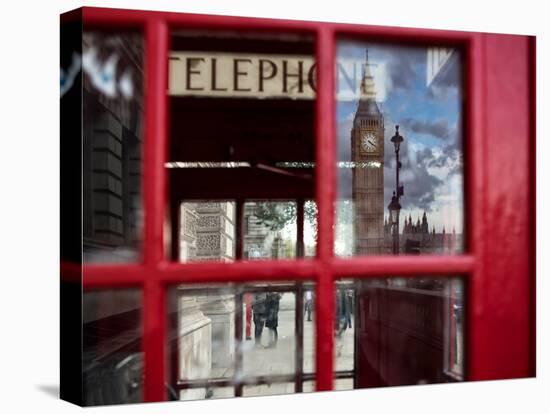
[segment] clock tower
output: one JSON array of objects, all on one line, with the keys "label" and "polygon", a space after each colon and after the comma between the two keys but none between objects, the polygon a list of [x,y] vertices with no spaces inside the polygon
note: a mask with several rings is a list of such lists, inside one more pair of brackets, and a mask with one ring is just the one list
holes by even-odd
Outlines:
[{"label": "clock tower", "polygon": [[352,179],[352,192],[354,211],[354,237],[355,255],[374,255],[383,253],[384,243],[384,123],[383,116],[376,101],[376,93],[374,80],[370,70],[367,49],[366,54],[366,63],[360,89],[360,96],[351,131],[351,159],[354,164]]}]

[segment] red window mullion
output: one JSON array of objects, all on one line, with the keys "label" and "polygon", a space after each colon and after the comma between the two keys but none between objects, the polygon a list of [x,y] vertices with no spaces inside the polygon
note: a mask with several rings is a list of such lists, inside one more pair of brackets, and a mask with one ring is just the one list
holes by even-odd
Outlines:
[{"label": "red window mullion", "polygon": [[333,206],[335,194],[335,156],[336,152],[335,131],[335,61],[336,55],[335,36],[331,26],[321,24],[317,33],[316,44],[317,78],[316,121],[315,127],[316,135],[315,145],[316,151],[316,175],[315,186],[318,209],[318,227],[317,256],[320,266],[317,276],[316,293],[317,297],[315,302],[317,315],[316,322],[316,387],[318,391],[331,390],[333,385],[333,334],[334,312],[334,284],[332,270],[330,265],[333,255],[333,234],[334,212]]},{"label": "red window mullion", "polygon": [[110,265],[92,265],[84,264],[82,267],[82,273],[85,277],[82,278],[83,289],[116,289],[137,287],[141,288],[151,272],[146,269],[143,265],[139,264],[119,265],[120,264]]},{"label": "red window mullion", "polygon": [[439,276],[444,277],[460,275],[468,275],[475,269],[476,263],[475,257],[471,255],[443,256],[427,255],[419,256],[370,256],[347,258],[343,259],[339,258],[332,259],[332,267],[335,277],[372,278],[397,276],[418,277],[424,277],[428,275],[435,277]]},{"label": "red window mullion", "polygon": [[466,102],[465,109],[465,192],[465,222],[468,233],[467,248],[476,259],[471,277],[466,285],[465,318],[465,359],[466,363],[465,375],[467,380],[479,379],[479,369],[482,363],[480,358],[484,358],[484,352],[480,352],[485,346],[485,332],[483,319],[485,296],[485,289],[483,285],[483,246],[485,218],[484,201],[486,186],[485,180],[486,132],[484,116],[485,104],[485,80],[483,76],[484,56],[482,45],[482,35],[473,35],[468,45],[465,64],[466,76],[464,86]]},{"label": "red window mullion", "polygon": [[256,261],[238,261],[230,263],[207,262],[199,263],[163,263],[159,270],[162,281],[167,284],[192,283],[207,283],[234,282],[238,283],[260,281],[273,281],[277,280],[298,281],[310,281],[315,278],[317,267],[315,260],[288,260],[270,261],[258,260]]},{"label": "red window mullion", "polygon": [[167,84],[169,35],[166,22],[156,18],[152,18],[147,21],[145,31],[145,112],[144,167],[143,174],[145,206],[145,230],[143,256],[146,268],[153,270],[146,278],[143,293],[143,333],[144,369],[144,402],[165,401],[166,347],[166,319],[165,288],[155,270],[164,258],[164,248],[163,231],[166,196],[166,178],[164,166],[166,156],[167,136]]},{"label": "red window mullion", "polygon": [[143,178],[145,211],[144,246],[143,252],[145,264],[154,266],[164,260],[164,251],[163,228],[166,197],[166,177],[164,165],[166,157],[167,139],[167,96],[168,46],[169,42],[166,22],[153,18],[147,22],[145,32],[146,39],[145,58],[145,85],[144,104],[145,121],[144,160]]},{"label": "red window mullion", "polygon": [[166,398],[166,388],[165,390],[167,357],[166,348],[166,327],[167,321],[166,314],[166,287],[154,279],[146,281],[143,291],[143,344],[142,344],[144,355],[144,387],[143,402],[149,402],[164,401]]}]

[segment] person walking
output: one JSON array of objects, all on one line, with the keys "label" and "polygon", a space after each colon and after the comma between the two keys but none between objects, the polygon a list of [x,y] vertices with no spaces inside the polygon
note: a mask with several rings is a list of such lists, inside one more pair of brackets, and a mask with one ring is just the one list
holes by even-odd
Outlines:
[{"label": "person walking", "polygon": [[264,326],[266,322],[266,313],[267,309],[266,302],[266,293],[259,292],[253,294],[252,303],[253,318],[254,326],[254,330],[255,344],[257,347],[261,346],[261,338]]},{"label": "person walking", "polygon": [[282,296],[280,293],[275,292],[271,292],[266,294],[266,319],[265,326],[269,329],[270,333],[270,338],[269,342],[268,347],[272,348],[276,346],[278,341],[278,322],[279,302]]},{"label": "person walking", "polygon": [[335,334],[339,339],[343,332],[347,329],[348,325],[347,316],[346,296],[346,292],[342,289],[337,289],[335,296]]},{"label": "person walking", "polygon": [[311,290],[307,290],[305,293],[305,309],[307,316],[307,321],[312,321],[311,316],[313,308],[313,294]]},{"label": "person walking", "polygon": [[352,320],[354,301],[353,303],[353,297],[354,295],[353,290],[349,289],[345,291],[345,320],[347,328],[352,328],[352,324],[351,320]]}]

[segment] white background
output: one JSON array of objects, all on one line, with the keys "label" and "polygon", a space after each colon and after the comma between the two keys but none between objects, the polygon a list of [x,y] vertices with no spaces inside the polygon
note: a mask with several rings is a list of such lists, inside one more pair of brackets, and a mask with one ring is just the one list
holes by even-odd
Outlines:
[{"label": "white background", "polygon": [[[59,13],[81,6],[78,1],[38,2],[10,0],[2,2],[0,16],[0,268],[0,411],[4,413],[72,413],[81,409],[57,398],[59,378],[59,288],[58,282],[59,206]],[[463,30],[537,35],[538,176],[537,227],[538,378],[453,385],[422,386],[270,397],[233,399],[194,402],[133,405],[88,409],[92,411],[126,413],[223,412],[267,413],[296,412],[426,412],[548,412],[550,387],[548,379],[548,305],[543,302],[548,296],[548,284],[542,280],[549,268],[546,245],[549,226],[548,200],[549,163],[540,154],[550,154],[550,146],[543,130],[543,116],[548,110],[548,13],[544,11],[543,1],[486,2],[478,1],[347,1],[343,0],[299,2],[295,0],[251,1],[174,1],[112,0],[108,1],[89,1],[86,5],[218,14]]]}]

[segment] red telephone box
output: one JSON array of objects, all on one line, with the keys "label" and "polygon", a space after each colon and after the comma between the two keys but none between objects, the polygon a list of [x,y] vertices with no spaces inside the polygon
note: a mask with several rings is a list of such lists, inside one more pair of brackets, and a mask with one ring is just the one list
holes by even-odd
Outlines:
[{"label": "red telephone box", "polygon": [[[228,377],[180,381],[177,364],[182,352],[171,335],[179,329],[178,304],[172,293],[181,285],[197,290],[231,286],[235,310],[227,324],[237,344],[246,335],[246,311],[242,298],[251,292],[287,292],[289,315],[295,336],[292,372],[254,377],[258,384],[294,383],[296,393],[315,380],[315,390],[332,390],[338,380],[352,378],[354,388],[463,380],[471,381],[535,376],[535,43],[533,37],[476,33],[94,8],[84,8],[62,15],[62,52],[76,32],[76,47],[88,64],[98,61],[108,70],[109,48],[83,55],[82,32],[131,32],[141,39],[135,48],[126,48],[118,64],[134,70],[134,75],[117,74],[115,90],[121,98],[85,96],[102,115],[101,128],[94,117],[92,138],[74,141],[93,112],[73,105],[83,99],[74,89],[62,97],[61,177],[62,257],[62,398],[83,405],[83,370],[73,359],[82,342],[82,290],[101,305],[113,300],[126,306],[127,314],[90,320],[107,357],[117,352],[141,353],[141,358],[112,360],[114,367],[129,363],[131,376],[130,390],[143,387],[141,397],[128,392],[128,400],[161,401],[179,397],[166,384],[184,388],[231,387],[239,397],[248,383],[237,372]],[[383,150],[376,142],[390,137],[356,133],[357,151],[366,158],[362,161],[342,159],[339,150],[339,102],[335,95],[340,47],[343,41],[453,49],[461,55],[460,144],[463,185],[461,249],[419,255],[403,249],[398,257],[383,249],[385,237],[392,237],[380,221],[380,245],[371,254],[370,233],[351,229],[367,250],[346,254],[338,253],[339,214],[336,206],[342,187],[339,168],[380,168]],[[234,202],[234,245],[223,244],[233,261],[181,261],[182,203],[210,200]],[[245,248],[247,201],[295,202],[295,244],[281,260],[252,260]],[[123,148],[116,158],[121,164],[122,187],[139,176],[137,187],[120,191],[122,218],[119,226],[113,195],[119,187],[106,177],[105,186],[86,193],[87,165],[93,175],[113,161],[110,154],[119,150],[105,136],[117,137]],[[193,97],[173,92],[169,65],[186,52],[187,88],[196,88]],[[304,204],[308,200],[316,201],[315,253],[308,258],[304,244]],[[284,69],[280,92],[258,89],[254,100],[247,96],[247,76],[254,74],[257,87],[270,78],[276,68]],[[227,85],[215,82],[215,72],[230,60],[233,100],[220,97]],[[82,257],[82,246],[87,243],[97,251],[116,244],[124,263],[115,263],[111,255]],[[85,223],[88,199],[106,194],[104,215]],[[314,288],[314,322],[304,322],[304,292]],[[308,323],[315,324],[311,335],[313,370],[304,370]],[[341,368],[333,353],[353,349],[353,368]],[[353,338],[341,346],[339,330],[352,315]],[[135,303],[124,295],[101,299],[99,291],[122,292],[129,289],[138,292]],[[424,240],[448,240],[452,229],[428,231]],[[377,109],[367,104],[365,123],[356,128],[378,128],[381,123],[369,123]],[[305,81],[291,91],[291,60]],[[406,143],[420,124],[400,125]],[[76,73],[73,82],[99,82],[103,79]],[[246,362],[247,354],[236,346],[234,367]],[[125,96],[143,96],[137,108],[124,101]],[[379,180],[369,173],[355,173],[353,180]],[[363,215],[358,207],[352,214],[348,230]],[[138,89],[128,87],[128,79],[138,73]],[[127,115],[103,117],[103,107]],[[257,57],[268,50],[274,67]],[[85,160],[87,139],[92,139],[90,160]],[[385,118],[385,130],[394,133],[394,124]],[[226,39],[209,35],[216,32],[232,33]],[[122,347],[115,332],[128,334]],[[386,214],[386,193],[378,201]],[[361,87],[365,96],[372,92],[366,82]],[[197,163],[220,163],[211,169]],[[412,185],[405,183],[404,202]],[[208,61],[209,73],[198,69]],[[97,150],[100,138],[108,143]],[[365,205],[364,217],[373,212]],[[83,170],[84,180],[73,172]],[[354,292],[339,298],[337,292]]]}]

